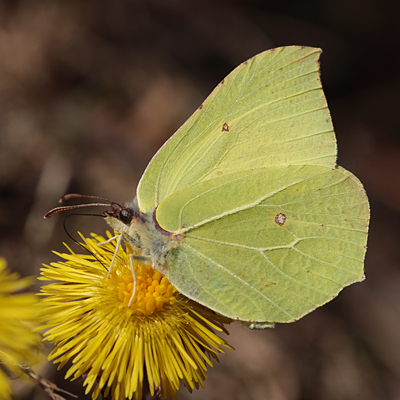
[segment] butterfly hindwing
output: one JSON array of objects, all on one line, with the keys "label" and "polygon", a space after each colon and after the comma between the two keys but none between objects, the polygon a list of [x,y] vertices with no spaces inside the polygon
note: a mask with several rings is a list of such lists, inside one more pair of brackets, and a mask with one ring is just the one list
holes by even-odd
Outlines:
[{"label": "butterfly hindwing", "polygon": [[321,166],[285,166],[259,169],[237,173],[202,182],[174,193],[160,203],[155,217],[163,229],[185,235],[180,245],[167,256],[166,274],[180,292],[206,306],[229,317],[245,321],[289,322],[297,319],[333,298],[344,287],[363,278],[363,265],[368,226],[369,208],[365,192],[360,182],[348,171]]}]

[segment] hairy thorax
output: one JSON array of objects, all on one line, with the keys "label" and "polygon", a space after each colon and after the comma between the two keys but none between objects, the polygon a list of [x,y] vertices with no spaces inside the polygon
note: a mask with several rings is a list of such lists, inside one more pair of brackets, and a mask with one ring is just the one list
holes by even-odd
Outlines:
[{"label": "hairy thorax", "polygon": [[166,261],[169,251],[177,246],[183,235],[178,235],[164,230],[159,226],[155,218],[155,210],[152,214],[142,213],[139,209],[136,199],[133,202],[125,204],[123,208],[115,206],[111,212],[106,211],[106,222],[117,232],[123,235],[124,240],[134,253],[143,257],[148,257],[151,262],[153,268],[166,275]]}]

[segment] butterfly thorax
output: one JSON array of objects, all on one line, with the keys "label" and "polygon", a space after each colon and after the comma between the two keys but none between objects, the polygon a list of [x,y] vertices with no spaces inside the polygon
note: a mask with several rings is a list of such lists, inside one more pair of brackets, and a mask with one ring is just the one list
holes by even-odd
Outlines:
[{"label": "butterfly thorax", "polygon": [[122,206],[112,203],[112,211],[105,211],[106,221],[117,233],[122,234],[126,243],[131,249],[135,253],[141,256],[150,256],[153,268],[165,274],[167,256],[170,250],[177,246],[181,235],[179,237],[160,228],[155,219],[155,213],[144,213],[140,211],[136,198],[132,202],[125,204],[123,208]]}]

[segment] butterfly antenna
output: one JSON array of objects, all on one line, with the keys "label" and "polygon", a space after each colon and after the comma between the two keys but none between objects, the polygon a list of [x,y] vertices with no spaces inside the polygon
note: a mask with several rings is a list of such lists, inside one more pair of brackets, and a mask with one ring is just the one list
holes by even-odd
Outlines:
[{"label": "butterfly antenna", "polygon": [[112,203],[119,204],[115,202],[103,197],[91,195],[86,195],[74,193],[70,193],[63,196],[59,199],[59,203],[63,203],[67,201],[72,199],[83,198],[94,199],[108,202],[110,204]]},{"label": "butterfly antenna", "polygon": [[[45,214],[44,219],[47,219],[59,212],[81,208],[93,206],[104,206],[108,207],[109,205],[110,204],[98,203],[89,203],[87,204],[83,204],[68,206],[63,206],[54,208],[47,213]],[[70,214],[73,215],[79,215],[77,214]],[[83,215],[85,214],[80,214]]]},{"label": "butterfly antenna", "polygon": [[109,207],[109,206],[114,204],[118,206],[119,208],[123,208],[121,205],[104,197],[88,195],[84,195],[75,193],[71,193],[63,196],[59,199],[59,203],[63,203],[71,199],[84,198],[94,199],[109,202],[107,203],[92,203],[82,204],[67,206],[62,206],[54,208],[45,214],[44,218],[47,219],[54,215],[56,213],[64,211],[71,210],[78,208],[97,206]]}]

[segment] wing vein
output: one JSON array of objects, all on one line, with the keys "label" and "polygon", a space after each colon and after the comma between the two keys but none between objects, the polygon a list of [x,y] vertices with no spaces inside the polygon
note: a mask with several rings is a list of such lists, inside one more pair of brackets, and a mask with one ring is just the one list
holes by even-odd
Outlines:
[{"label": "wing vein", "polygon": [[[189,247],[189,248],[201,258],[207,262],[221,269],[225,272],[229,274],[241,283],[260,295],[262,297],[269,302],[278,309],[290,317],[294,319],[292,315],[282,308],[268,297],[245,281],[232,272],[227,269],[222,265],[216,262],[208,257],[202,253],[198,251],[191,246],[187,244],[185,246]],[[246,294],[246,297],[254,304],[259,308],[255,302],[251,298],[251,297]]]},{"label": "wing vein", "polygon": [[[314,178],[324,173],[325,172],[321,172],[311,177],[305,177],[297,180],[289,184],[290,185],[283,186],[261,197],[255,201],[222,213],[206,219],[197,223],[186,228],[182,228],[182,215],[184,210],[190,203],[203,196],[221,187],[232,183],[240,180],[248,178],[249,175],[242,177],[237,178],[231,181],[218,185],[217,185],[210,189],[194,197],[182,205],[179,214],[179,225],[180,227],[176,233],[184,233],[210,222],[217,220],[225,216],[234,214],[238,212],[243,211],[256,206],[263,201],[270,197],[299,183],[307,181],[309,179]],[[257,170],[252,176],[260,172]]]}]

